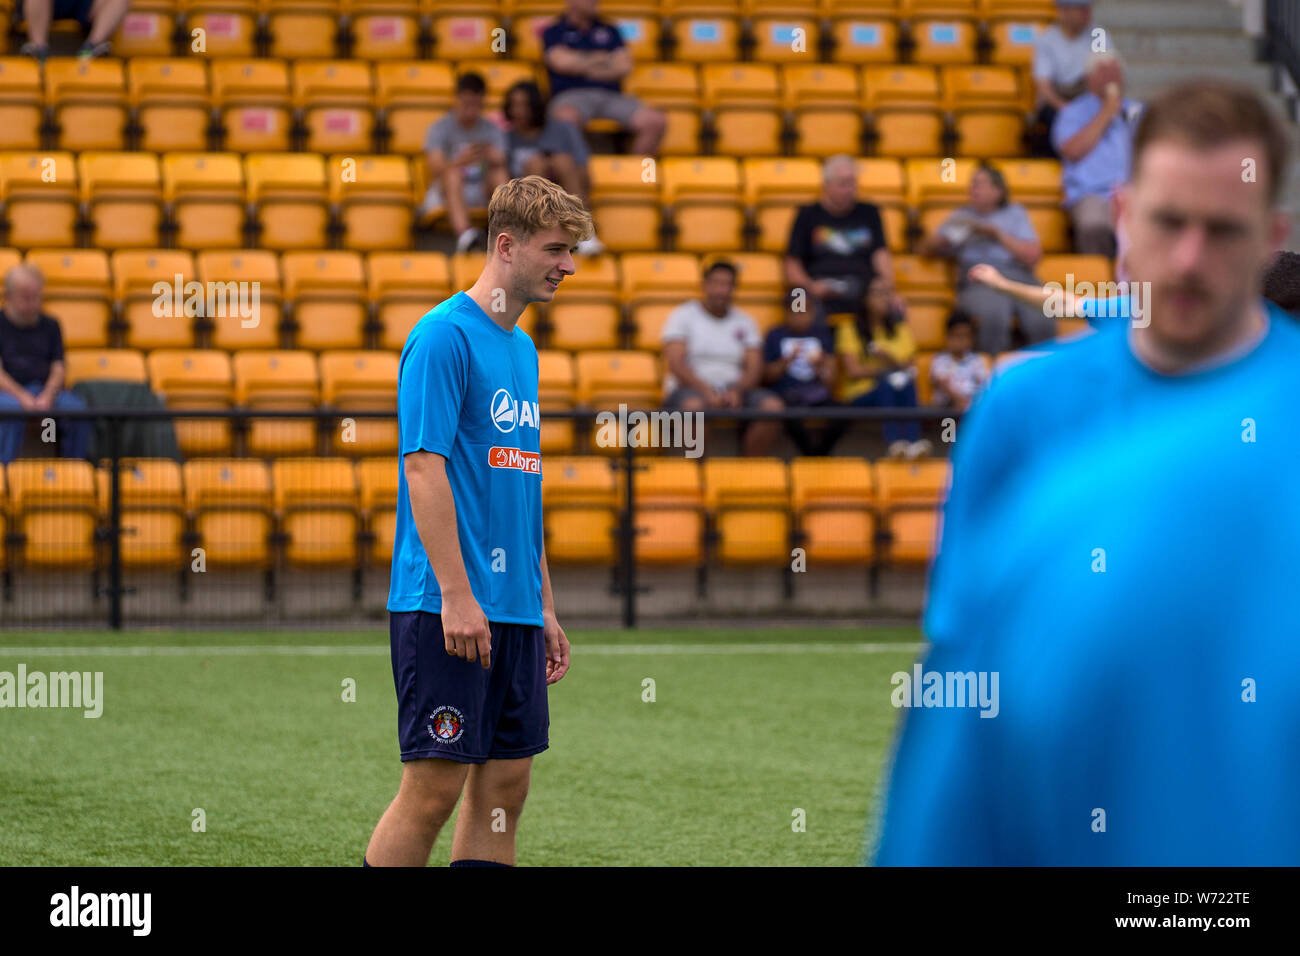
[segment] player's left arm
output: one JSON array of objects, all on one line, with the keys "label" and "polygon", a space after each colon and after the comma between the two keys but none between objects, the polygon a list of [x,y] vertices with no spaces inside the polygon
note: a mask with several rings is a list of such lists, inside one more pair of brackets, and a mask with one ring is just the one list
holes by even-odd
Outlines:
[{"label": "player's left arm", "polygon": [[568,671],[570,664],[570,645],[563,629],[558,623],[555,612],[553,595],[544,545],[540,562],[542,581],[542,591],[544,632],[546,647],[546,683],[550,685],[560,680]]}]

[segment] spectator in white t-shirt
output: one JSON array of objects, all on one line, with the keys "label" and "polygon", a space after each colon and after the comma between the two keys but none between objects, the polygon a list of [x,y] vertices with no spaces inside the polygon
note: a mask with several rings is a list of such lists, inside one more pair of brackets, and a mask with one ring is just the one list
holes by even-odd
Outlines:
[{"label": "spectator in white t-shirt", "polygon": [[1033,149],[1035,155],[1056,156],[1048,136],[1057,112],[1086,89],[1085,70],[1089,55],[1094,52],[1109,52],[1110,35],[1092,24],[1092,0],[1057,0],[1058,20],[1043,30],[1035,40],[1032,73],[1036,91],[1037,111]]},{"label": "spectator in white t-shirt", "polygon": [[[779,396],[759,386],[763,375],[762,340],[756,321],[747,313],[735,307],[732,301],[736,283],[736,268],[731,263],[721,259],[711,264],[703,275],[701,299],[684,303],[668,314],[661,336],[668,375],[665,384],[665,407],[687,411],[748,408],[780,411],[784,406]],[[742,452],[746,455],[766,455],[781,434],[781,421],[753,421],[745,430]]]},{"label": "spectator in white t-shirt", "polygon": [[959,412],[965,412],[974,396],[988,383],[989,371],[984,358],[973,351],[974,339],[974,328],[971,315],[958,308],[953,310],[946,322],[946,349],[934,355],[930,367],[930,376],[933,389],[933,403],[937,405],[949,405]]}]

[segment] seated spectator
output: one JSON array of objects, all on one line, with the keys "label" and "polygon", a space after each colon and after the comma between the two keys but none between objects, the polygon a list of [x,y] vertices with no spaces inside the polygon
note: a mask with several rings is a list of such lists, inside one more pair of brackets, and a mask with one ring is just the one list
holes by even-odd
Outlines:
[{"label": "seated spectator", "polygon": [[617,26],[597,17],[597,0],[566,0],[564,13],[542,33],[544,60],[548,70],[552,117],[571,123],[582,130],[591,119],[609,119],[635,134],[630,150],[634,155],[655,156],[667,126],[667,117],[663,112],[622,93],[621,81],[632,70],[632,58]]},{"label": "seated spectator", "polygon": [[1056,0],[1058,20],[1041,31],[1035,40],[1032,73],[1037,95],[1036,133],[1033,151],[1036,155],[1056,156],[1051,146],[1049,133],[1057,113],[1067,103],[1085,91],[1084,77],[1087,59],[1093,51],[1092,0]]},{"label": "seated spectator", "polygon": [[[844,396],[851,405],[875,407],[916,407],[915,363],[916,345],[902,313],[898,308],[891,281],[882,275],[872,280],[864,305],[853,322],[842,322],[837,329],[835,345],[845,376]],[[931,444],[922,437],[918,421],[884,421],[883,430],[889,456],[915,458],[929,454]]]},{"label": "seated spectator", "polygon": [[[10,268],[4,279],[5,301],[0,313],[0,463],[8,463],[19,455],[28,419],[2,419],[6,410],[79,410],[87,407],[79,397],[63,389],[65,365],[61,331],[57,320],[41,311],[44,281],[40,271],[26,264]],[[86,420],[60,420],[56,420],[55,431],[64,458],[85,458],[91,423]]]},{"label": "seated spectator", "polygon": [[[784,323],[769,330],[764,341],[764,380],[781,399],[786,407],[813,407],[834,405],[833,392],[837,370],[832,333],[829,327],[817,318],[805,290],[795,289],[786,295]],[[792,419],[785,421],[786,430],[802,455],[827,455],[843,430],[842,422],[832,422],[818,434],[811,433],[804,421]]]},{"label": "seated spectator", "polygon": [[1116,252],[1116,236],[1112,222],[1111,193],[1129,177],[1134,126],[1141,107],[1138,103],[1123,96],[1123,76],[1121,64],[1112,53],[1090,56],[1086,70],[1087,91],[1067,104],[1058,113],[1052,128],[1052,142],[1063,163],[1064,200],[1073,224],[1075,253],[1114,256]]},{"label": "seated spectator", "polygon": [[109,55],[111,48],[110,40],[128,11],[131,0],[22,0],[22,15],[27,24],[28,40],[21,48],[21,53],[43,60],[49,56],[49,32],[52,21],[58,19],[74,19],[78,21],[86,38],[78,53],[79,57],[101,57]]},{"label": "seated spectator", "polygon": [[[543,95],[535,82],[521,81],[512,86],[506,94],[503,112],[508,123],[507,136],[508,174],[512,178],[536,174],[555,182],[568,192],[581,198],[590,209],[590,182],[587,168],[590,152],[581,131],[571,123],[547,117]],[[599,254],[604,246],[594,235],[578,244],[578,251],[590,255]]]},{"label": "seated spectator", "polygon": [[1023,205],[1010,202],[1005,179],[997,169],[982,163],[972,175],[968,204],[953,211],[931,236],[922,241],[917,250],[923,255],[955,258],[958,269],[957,304],[978,319],[978,349],[995,355],[1010,348],[1012,318],[1016,318],[1022,333],[1030,344],[1055,336],[1056,319],[987,285],[969,280],[968,274],[973,265],[990,264],[1015,282],[1038,283],[1032,270],[1042,257],[1041,243]]},{"label": "seated spectator", "polygon": [[838,155],[827,160],[823,167],[823,191],[819,201],[799,208],[793,224],[785,259],[785,278],[790,287],[809,289],[818,298],[822,316],[857,311],[874,276],[883,274],[892,285],[893,269],[879,208],[857,198],[856,162],[848,155]]},{"label": "seated spectator", "polygon": [[930,364],[933,404],[950,406],[959,412],[966,412],[974,396],[987,384],[989,373],[983,357],[973,351],[974,328],[971,316],[957,307],[949,316],[946,323],[946,348],[935,355]]},{"label": "seated spectator", "polygon": [[430,126],[425,145],[430,174],[430,187],[422,209],[424,215],[445,207],[453,232],[457,235],[456,252],[464,252],[486,237],[482,229],[472,228],[468,209],[487,207],[494,190],[508,179],[506,165],[506,133],[482,116],[486,85],[481,76],[471,72],[458,77],[454,109]]},{"label": "seated spectator", "polygon": [[[748,408],[779,411],[784,407],[779,397],[760,386],[763,373],[760,332],[753,317],[732,305],[737,270],[730,262],[719,260],[709,266],[703,276],[701,298],[680,305],[667,316],[661,337],[667,374],[665,407],[687,411]],[[780,435],[781,421],[754,421],[744,430],[743,455],[766,455]]]}]

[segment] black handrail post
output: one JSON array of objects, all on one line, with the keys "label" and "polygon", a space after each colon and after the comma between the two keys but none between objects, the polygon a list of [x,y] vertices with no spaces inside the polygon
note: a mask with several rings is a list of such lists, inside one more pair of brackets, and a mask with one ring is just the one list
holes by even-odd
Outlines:
[{"label": "black handrail post", "polygon": [[118,417],[110,417],[108,421],[111,467],[109,479],[110,505],[108,536],[110,549],[109,610],[109,628],[115,631],[122,630],[122,596],[123,592],[121,550],[121,499],[120,476],[121,430],[124,426],[124,420]]},{"label": "black handrail post", "polygon": [[624,444],[623,453],[625,473],[625,505],[622,516],[621,559],[624,569],[624,597],[623,624],[625,629],[634,629],[636,625],[636,579],[635,556],[636,517],[634,491],[635,451],[630,440],[630,435],[621,436]]}]

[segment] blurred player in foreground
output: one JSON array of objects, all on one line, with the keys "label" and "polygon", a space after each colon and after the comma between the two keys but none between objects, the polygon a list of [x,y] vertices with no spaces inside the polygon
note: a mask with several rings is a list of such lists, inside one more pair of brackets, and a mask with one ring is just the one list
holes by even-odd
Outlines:
[{"label": "blurred player in foreground", "polygon": [[[1135,136],[1132,179],[1118,198],[1132,280],[1151,282],[1150,324],[1115,321],[999,376],[961,424],[954,453],[954,475],[924,621],[931,647],[916,688],[893,699],[909,706],[893,762],[873,859],[883,865],[1239,865],[1300,864],[1300,765],[1292,759],[1300,726],[1300,649],[1295,620],[1300,544],[1300,498],[1294,491],[1300,444],[1294,386],[1300,327],[1259,296],[1260,279],[1290,225],[1277,205],[1287,161],[1286,133],[1254,91],[1207,79],[1170,89],[1151,102]],[[975,709],[960,691],[972,684],[994,693]]]},{"label": "blurred player in foreground", "polygon": [[547,688],[569,670],[569,643],[556,618],[543,544],[538,399],[538,357],[533,341],[515,323],[530,302],[550,302],[563,279],[576,272],[572,252],[592,231],[592,220],[579,199],[538,175],[508,181],[493,192],[489,207],[487,263],[476,284],[437,305],[417,323],[407,340],[399,364],[399,493],[389,601],[392,663],[398,703],[400,752],[404,767],[399,793],[378,823],[366,853],[366,865],[426,865],[434,842],[464,790],[451,851],[452,865],[514,865],[517,823],[528,790],[532,757],[548,747]]}]

